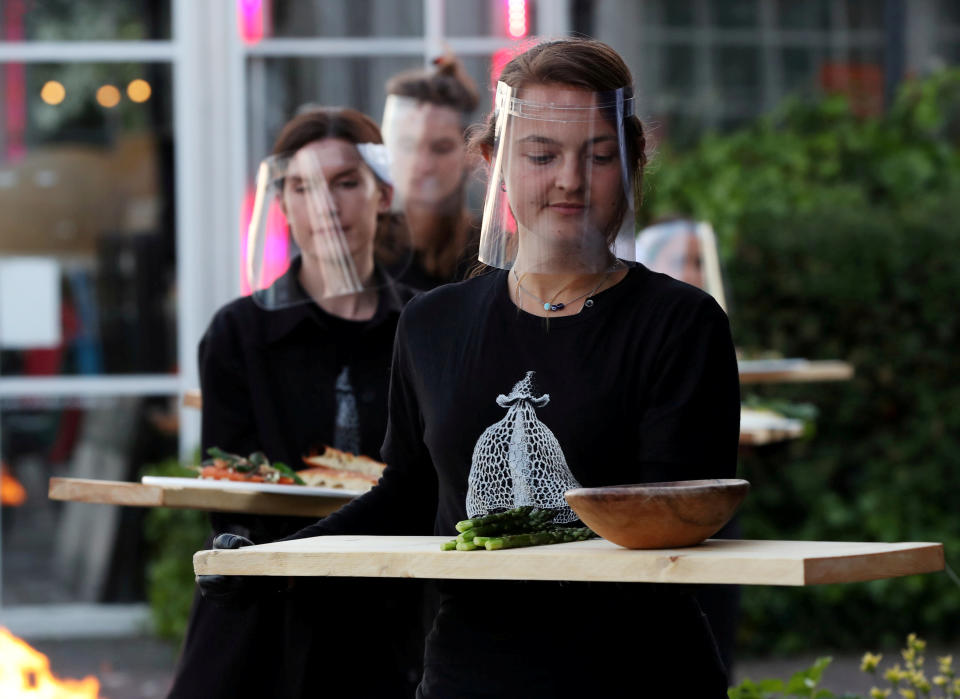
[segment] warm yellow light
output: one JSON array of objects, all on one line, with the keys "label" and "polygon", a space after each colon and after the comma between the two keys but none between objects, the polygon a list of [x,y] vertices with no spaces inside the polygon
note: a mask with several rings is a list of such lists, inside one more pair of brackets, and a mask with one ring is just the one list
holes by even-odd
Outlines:
[{"label": "warm yellow light", "polygon": [[146,80],[140,79],[135,79],[128,84],[127,89],[127,95],[133,102],[140,103],[147,101],[153,92],[150,85]]},{"label": "warm yellow light", "polygon": [[112,108],[119,104],[121,97],[120,91],[115,86],[107,84],[100,87],[96,93],[96,99],[99,104],[106,108]]},{"label": "warm yellow light", "polygon": [[49,80],[42,86],[40,94],[42,100],[46,103],[52,105],[60,104],[65,98],[65,89],[62,84],[54,80]]}]

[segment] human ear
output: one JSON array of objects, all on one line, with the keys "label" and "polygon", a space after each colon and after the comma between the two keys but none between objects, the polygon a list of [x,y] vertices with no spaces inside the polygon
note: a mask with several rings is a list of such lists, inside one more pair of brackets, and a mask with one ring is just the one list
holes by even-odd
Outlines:
[{"label": "human ear", "polygon": [[380,184],[378,187],[378,199],[377,210],[379,214],[383,214],[389,212],[391,207],[394,192],[393,187],[385,184]]}]

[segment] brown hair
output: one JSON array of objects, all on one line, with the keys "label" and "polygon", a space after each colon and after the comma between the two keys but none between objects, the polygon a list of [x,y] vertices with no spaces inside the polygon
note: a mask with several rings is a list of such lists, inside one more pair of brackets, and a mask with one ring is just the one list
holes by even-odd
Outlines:
[{"label": "brown hair", "polygon": [[390,78],[386,84],[386,94],[412,98],[418,101],[447,107],[464,114],[474,111],[479,103],[479,94],[475,83],[465,71],[461,62],[451,54],[447,54],[434,60],[435,68],[430,70],[419,69],[402,72]]},{"label": "brown hair", "polygon": [[[330,138],[342,139],[354,144],[367,143],[383,144],[383,139],[379,127],[370,117],[355,109],[335,107],[312,107],[298,114],[285,124],[276,139],[272,151],[274,155],[294,152],[313,142]],[[378,215],[378,223],[375,240],[375,258],[392,265],[400,255],[401,241],[408,239],[405,220],[401,214],[385,213]],[[374,177],[381,183],[379,176],[374,172]]]},{"label": "brown hair", "polygon": [[366,143],[383,143],[379,127],[370,117],[354,109],[344,108],[314,107],[298,114],[285,124],[276,139],[272,150],[273,154],[292,153],[315,141],[330,138],[342,139],[355,144]]},{"label": "brown hair", "polygon": [[[572,86],[596,92],[612,91],[623,88],[625,98],[633,97],[632,77],[629,69],[617,52],[609,46],[597,40],[580,38],[567,38],[538,44],[507,62],[498,80],[514,88],[547,84]],[[643,171],[647,161],[645,136],[642,122],[636,115],[623,119],[628,161],[636,164],[633,171],[632,184],[637,210],[642,199]],[[491,113],[483,124],[472,127],[470,133],[470,147],[478,153],[494,147],[496,113]]]}]

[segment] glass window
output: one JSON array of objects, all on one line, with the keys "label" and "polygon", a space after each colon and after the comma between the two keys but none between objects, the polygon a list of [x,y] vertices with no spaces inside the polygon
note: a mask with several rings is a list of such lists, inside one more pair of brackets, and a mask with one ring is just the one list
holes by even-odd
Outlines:
[{"label": "glass window", "polygon": [[788,92],[808,92],[816,86],[818,73],[823,56],[821,50],[817,49],[786,47],[781,52],[783,83],[783,91]]},{"label": "glass window", "polygon": [[666,26],[677,27],[689,27],[696,24],[696,16],[694,0],[661,0],[660,5],[661,23]]},{"label": "glass window", "polygon": [[[241,28],[248,27],[247,32],[260,30],[267,36],[290,38],[329,37],[362,37],[391,36],[395,37],[420,36],[424,33],[423,0],[350,0],[346,9],[344,0],[304,0],[272,2],[268,0],[236,0],[237,16]],[[268,6],[269,22],[264,26],[260,26],[260,14],[264,6]]]},{"label": "glass window", "polygon": [[269,153],[273,140],[286,122],[307,105],[349,106],[367,114],[379,124],[382,117],[387,79],[400,71],[424,66],[421,56],[382,56],[374,57],[273,58],[251,58],[248,63],[248,106],[250,117],[250,141],[248,172],[253,173],[259,160]]},{"label": "glass window", "polygon": [[847,0],[847,24],[850,29],[882,29],[884,25],[884,7],[885,3],[874,0]]},{"label": "glass window", "polygon": [[661,90],[671,93],[689,94],[693,92],[695,83],[695,60],[696,50],[693,45],[665,45],[661,50],[662,69]]},{"label": "glass window", "polygon": [[519,37],[535,34],[537,7],[537,0],[497,0],[493,2],[468,2],[447,0],[445,4],[444,31],[447,36],[460,37]]},{"label": "glass window", "polygon": [[0,37],[7,41],[37,40],[42,41],[71,40],[151,40],[171,38],[171,23],[170,0],[8,0],[0,4]]},{"label": "glass window", "polygon": [[9,63],[0,65],[0,88],[7,97],[0,123],[0,277],[2,316],[0,323],[0,376],[176,373],[175,262],[171,96],[171,70],[167,63],[110,63],[32,64]]},{"label": "glass window", "polygon": [[783,29],[790,30],[812,29],[817,30],[828,30],[830,26],[830,0],[778,0],[776,8],[778,26]]},{"label": "glass window", "polygon": [[49,500],[47,494],[50,477],[73,477],[138,482],[143,466],[176,457],[177,439],[174,399],[132,397],[73,400],[4,400],[0,405],[0,426],[4,482],[0,550],[3,562],[1,583],[3,607],[74,602],[126,602],[144,600],[144,547],[142,539],[144,508],[125,508]]},{"label": "glass window", "polygon": [[955,26],[960,25],[960,4],[955,0],[941,0],[938,14],[942,23]]},{"label": "glass window", "polygon": [[714,49],[714,62],[715,80],[722,90],[725,98],[744,99],[752,100],[758,98],[761,85],[761,52],[759,47],[721,46]]},{"label": "glass window", "polygon": [[716,25],[723,28],[734,28],[755,27],[758,23],[758,8],[756,0],[724,0],[723,2],[711,3],[710,5]]}]

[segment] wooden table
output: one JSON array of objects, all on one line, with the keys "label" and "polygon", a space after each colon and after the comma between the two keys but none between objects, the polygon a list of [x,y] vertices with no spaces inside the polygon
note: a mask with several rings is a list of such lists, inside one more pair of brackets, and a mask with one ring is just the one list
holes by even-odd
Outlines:
[{"label": "wooden table", "polygon": [[291,576],[340,576],[466,579],[601,581],[620,582],[699,583],[797,586],[864,581],[944,570],[944,555],[942,543],[895,543],[711,540],[695,547],[664,550],[628,550],[602,539],[545,546],[496,551],[440,551],[441,543],[453,537],[378,536],[328,536],[228,550],[199,551],[193,556],[196,574],[217,574]]},{"label": "wooden table", "polygon": [[319,518],[334,512],[355,496],[351,495],[330,496],[245,492],[199,488],[162,486],[128,482],[70,478],[50,478],[48,493],[49,499],[58,500],[141,507],[165,507],[241,513],[314,517]]},{"label": "wooden table", "polygon": [[854,374],[853,366],[846,362],[834,360],[779,359],[781,360],[738,360],[741,384],[840,381],[849,380]]}]

